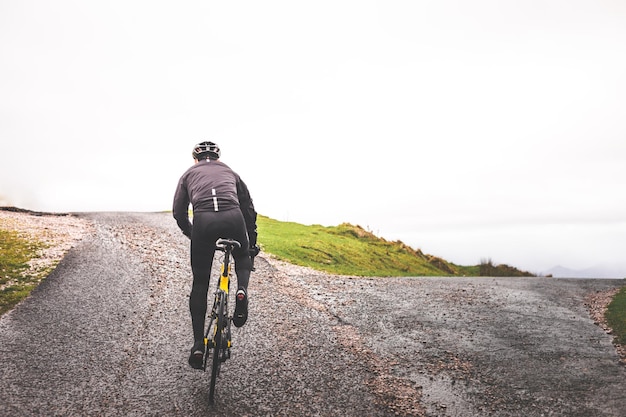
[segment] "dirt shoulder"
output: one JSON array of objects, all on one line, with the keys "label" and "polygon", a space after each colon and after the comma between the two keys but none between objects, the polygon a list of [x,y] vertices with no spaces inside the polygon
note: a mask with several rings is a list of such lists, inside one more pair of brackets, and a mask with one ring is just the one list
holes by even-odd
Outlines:
[{"label": "dirt shoulder", "polygon": [[[613,334],[613,330],[608,324],[605,316],[608,306],[616,295],[620,290],[620,288],[612,288],[604,291],[601,290],[588,294],[585,299],[585,305],[587,308],[591,317],[597,325],[601,327],[607,334],[611,335]],[[620,344],[614,339],[614,344],[622,363],[626,366],[626,345]]]},{"label": "dirt shoulder", "polygon": [[91,223],[85,219],[68,214],[55,214],[35,212],[7,207],[0,207],[0,228],[17,232],[23,238],[39,241],[46,246],[37,253],[37,257],[31,260],[29,273],[35,275],[56,265],[74,245],[92,230]]}]

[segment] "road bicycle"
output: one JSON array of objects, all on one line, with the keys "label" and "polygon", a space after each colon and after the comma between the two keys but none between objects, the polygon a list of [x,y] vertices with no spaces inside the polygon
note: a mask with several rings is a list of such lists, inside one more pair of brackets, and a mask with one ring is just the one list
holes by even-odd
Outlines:
[{"label": "road bicycle", "polygon": [[[211,374],[209,394],[209,403],[213,405],[217,378],[220,372],[221,364],[231,357],[232,340],[231,329],[232,316],[228,310],[231,269],[232,251],[241,247],[241,245],[238,241],[231,239],[218,239],[216,243],[216,250],[224,253],[223,260],[220,269],[220,274],[214,296],[214,300],[209,319],[209,323],[204,337],[205,353],[203,360],[203,370],[206,372],[210,357],[211,369]],[[254,270],[254,257],[260,252],[256,245],[250,252],[252,263],[252,270]]]},{"label": "road bicycle", "polygon": [[229,316],[228,299],[230,283],[231,261],[232,250],[242,247],[238,241],[230,239],[219,239],[216,243],[216,250],[224,252],[223,260],[220,269],[220,275],[217,284],[217,288],[214,295],[214,300],[210,315],[209,322],[204,338],[205,352],[203,363],[203,370],[206,371],[209,358],[211,359],[211,374],[209,394],[209,403],[213,404],[217,377],[219,375],[221,364],[230,358],[230,350],[232,346],[231,333],[231,323],[232,317]]}]

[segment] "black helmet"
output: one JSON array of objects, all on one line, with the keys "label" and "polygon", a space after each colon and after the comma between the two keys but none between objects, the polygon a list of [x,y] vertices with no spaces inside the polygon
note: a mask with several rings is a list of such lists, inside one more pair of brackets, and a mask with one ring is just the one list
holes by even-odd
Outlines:
[{"label": "black helmet", "polygon": [[205,141],[195,145],[192,152],[193,158],[197,160],[204,159],[208,156],[209,158],[214,159],[219,159],[221,154],[219,147],[214,143],[209,141]]}]

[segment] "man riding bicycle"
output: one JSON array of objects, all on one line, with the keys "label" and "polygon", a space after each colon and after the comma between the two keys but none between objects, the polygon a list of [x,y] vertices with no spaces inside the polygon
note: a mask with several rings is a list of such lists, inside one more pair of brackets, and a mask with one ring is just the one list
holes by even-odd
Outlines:
[{"label": "man riding bicycle", "polygon": [[[173,206],[173,216],[182,232],[191,239],[191,264],[193,276],[193,283],[189,301],[194,340],[188,363],[194,368],[201,369],[204,352],[204,330],[210,274],[215,250],[215,242],[220,238],[231,238],[241,243],[241,247],[233,251],[238,286],[233,322],[236,327],[244,326],[248,316],[248,284],[252,266],[251,249],[257,248],[256,213],[247,186],[235,172],[219,160],[221,153],[216,143],[205,141],[194,146],[192,154],[195,162],[180,178],[174,197]],[[193,209],[193,226],[189,218],[189,202]]]}]

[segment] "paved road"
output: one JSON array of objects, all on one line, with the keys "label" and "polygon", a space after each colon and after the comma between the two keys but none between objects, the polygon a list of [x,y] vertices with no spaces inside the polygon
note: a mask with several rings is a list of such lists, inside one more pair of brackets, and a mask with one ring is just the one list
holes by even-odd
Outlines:
[{"label": "paved road", "polygon": [[145,416],[256,415],[381,416],[404,415],[459,416],[623,416],[626,409],[626,367],[620,365],[609,336],[591,322],[582,301],[587,293],[624,285],[624,280],[589,280],[462,278],[392,278],[363,279],[329,276],[259,258],[251,287],[251,314],[248,324],[235,332],[233,358],[223,366],[216,406],[207,405],[208,374],[190,369],[186,363],[191,334],[187,307],[191,273],[187,259],[188,241],[177,230],[169,214],[127,213],[82,214],[95,223],[94,232],[68,253],[59,266],[29,298],[0,319],[0,416]]}]

